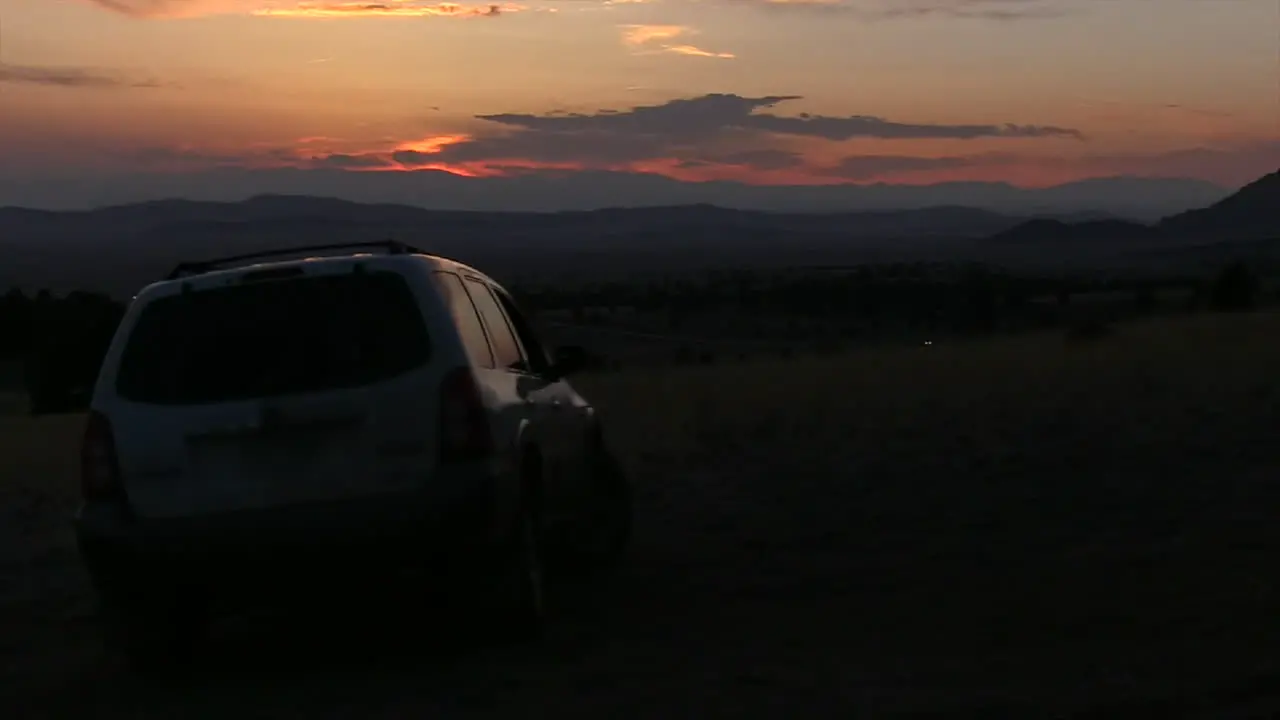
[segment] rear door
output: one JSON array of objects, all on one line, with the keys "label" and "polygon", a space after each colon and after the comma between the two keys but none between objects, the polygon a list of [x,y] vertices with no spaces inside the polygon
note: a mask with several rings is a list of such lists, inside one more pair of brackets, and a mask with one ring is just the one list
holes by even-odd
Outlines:
[{"label": "rear door", "polygon": [[285,506],[408,489],[423,482],[434,467],[436,394],[442,372],[433,361],[433,347],[420,309],[424,289],[391,271],[352,272],[348,264],[266,275],[246,274],[230,285],[158,297],[141,308],[120,352],[107,402],[127,491],[139,515],[165,517]]},{"label": "rear door", "polygon": [[570,451],[566,434],[566,408],[553,382],[535,369],[535,365],[544,366],[527,355],[490,284],[479,277],[466,275],[464,284],[482,320],[494,353],[496,369],[505,375],[504,381],[511,387],[519,405],[523,407],[528,418],[535,423],[535,430],[544,465],[544,494],[553,522],[569,506],[567,500],[571,488]]},{"label": "rear door", "polygon": [[549,380],[551,373],[551,359],[528,317],[524,315],[509,294],[494,286],[494,293],[521,346],[528,369],[537,377],[546,379],[547,385],[542,392],[546,402],[551,408],[551,422],[555,427],[563,461],[561,472],[568,493],[572,494],[581,491],[589,473],[586,442],[590,407],[563,378]]}]

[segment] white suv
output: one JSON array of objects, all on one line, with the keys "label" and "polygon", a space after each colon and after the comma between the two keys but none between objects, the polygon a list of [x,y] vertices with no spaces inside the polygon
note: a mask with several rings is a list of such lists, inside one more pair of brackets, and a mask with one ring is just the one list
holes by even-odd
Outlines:
[{"label": "white suv", "polygon": [[[93,389],[82,449],[83,504],[74,519],[78,544],[115,635],[136,663],[166,663],[189,651],[213,612],[237,601],[295,590],[339,592],[356,586],[366,597],[408,569],[439,587],[467,587],[469,606],[484,608],[486,624],[521,634],[538,630],[544,617],[543,566],[599,570],[618,560],[629,538],[631,513],[628,483],[604,445],[597,413],[564,379],[585,363],[582,349],[565,347],[550,358],[507,292],[484,274],[457,262],[388,242],[302,248],[179,266],[169,278],[146,287],[133,299],[109,347]],[[214,268],[261,257],[369,246],[387,251],[289,260],[219,270]]]}]

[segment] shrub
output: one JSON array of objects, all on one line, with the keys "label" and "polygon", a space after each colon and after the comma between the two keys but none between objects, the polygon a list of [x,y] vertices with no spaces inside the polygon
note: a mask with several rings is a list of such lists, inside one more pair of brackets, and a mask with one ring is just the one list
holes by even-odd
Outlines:
[{"label": "shrub", "polygon": [[1079,319],[1068,328],[1065,334],[1066,342],[1076,344],[1097,342],[1114,335],[1114,328],[1103,318],[1095,316],[1090,316]]},{"label": "shrub", "polygon": [[1215,279],[1210,289],[1209,305],[1211,309],[1217,312],[1236,312],[1253,310],[1256,306],[1258,287],[1257,279],[1245,263],[1236,261],[1224,267]]}]

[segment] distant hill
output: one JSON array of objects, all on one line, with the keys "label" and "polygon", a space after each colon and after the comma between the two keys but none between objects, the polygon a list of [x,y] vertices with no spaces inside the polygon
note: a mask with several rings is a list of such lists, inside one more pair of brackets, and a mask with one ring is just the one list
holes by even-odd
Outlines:
[{"label": "distant hill", "polygon": [[214,253],[236,249],[255,238],[279,240],[291,245],[395,237],[444,253],[487,254],[496,251],[614,251],[662,249],[734,252],[781,242],[844,243],[852,240],[983,236],[1012,227],[1025,219],[964,207],[939,207],[914,210],[849,213],[780,213],[731,209],[709,205],[607,209],[548,213],[524,212],[497,213],[429,210],[405,205],[359,203],[333,198],[265,195],[234,203],[167,200],[79,211],[53,212],[0,207],[0,224],[7,232],[0,240],[0,248],[39,245],[44,249],[111,250],[132,256]]},{"label": "distant hill", "polygon": [[1071,242],[1110,243],[1149,239],[1159,234],[1154,227],[1135,222],[1120,220],[1101,220],[1074,222],[1066,222],[1056,219],[1034,219],[993,235],[988,239],[994,243]]},{"label": "distant hill", "polygon": [[996,233],[989,239],[995,243],[1053,243],[1076,242],[1100,243],[1132,241],[1204,242],[1233,243],[1280,238],[1280,170],[1246,186],[1235,193],[1207,207],[1185,211],[1165,218],[1151,225],[1124,221],[1101,221],[1065,222],[1054,219],[1036,219]]},{"label": "distant hill", "polygon": [[1207,237],[1214,236],[1224,240],[1250,240],[1263,238],[1280,237],[1280,169],[1246,186],[1236,193],[1206,208],[1191,210],[1169,217],[1159,223],[1160,230],[1171,235]]},{"label": "distant hill", "polygon": [[[950,182],[920,185],[886,183],[776,186],[727,181],[685,182],[654,174],[600,171],[580,172],[532,172],[502,177],[468,178],[442,171],[382,172],[354,172],[330,170],[220,168],[196,173],[145,173],[108,177],[90,176],[55,179],[42,177],[0,178],[0,204],[60,210],[135,204],[161,197],[177,197],[210,202],[235,202],[254,195],[330,197],[365,203],[390,203],[435,210],[489,212],[549,212],[710,205],[731,209],[789,213],[836,213],[911,210],[933,207],[966,207],[1013,216],[1066,215],[1097,212],[1149,222],[1189,208],[1206,206],[1225,197],[1231,191],[1207,181],[1183,178],[1102,177],[1040,188],[1020,187],[1000,182]],[[172,211],[179,203],[148,203],[157,214]]]},{"label": "distant hill", "polygon": [[607,264],[623,268],[657,263],[708,266],[794,256],[817,262],[828,254],[844,255],[850,248],[929,240],[980,237],[1012,227],[1026,218],[963,207],[924,208],[919,210],[813,214],[737,210],[708,205],[608,209],[552,213],[440,211],[395,204],[365,204],[333,198],[267,195],[233,203],[166,200],[63,213],[0,207],[0,249],[7,261],[0,265],[0,287],[38,280],[59,287],[102,287],[104,267],[112,268],[107,287],[133,290],[180,261],[290,246],[396,238],[430,251],[490,267],[551,272]]},{"label": "distant hill", "polygon": [[[1154,226],[1122,219],[1104,210],[1047,211],[1016,215],[976,207],[951,205],[832,213],[777,212],[735,209],[709,203],[551,212],[493,212],[428,209],[408,204],[370,203],[316,196],[265,194],[234,202],[169,199],[67,212],[0,207],[0,287],[106,290],[115,294],[131,292],[166,273],[175,263],[280,247],[393,238],[505,274],[621,276],[647,270],[789,264],[810,265],[886,261],[970,259],[1063,266],[1087,256],[1092,258],[1135,250],[1161,249],[1167,237],[1184,242],[1232,239],[1223,229],[1246,220],[1250,233],[1273,227],[1280,200],[1275,199],[1277,176],[1271,176],[1203,209],[1175,216]],[[1131,181],[1106,179],[1047,189],[1039,197],[1088,197]]]},{"label": "distant hill", "polygon": [[327,197],[261,195],[239,202],[200,202],[185,200],[166,200],[77,211],[54,212],[0,207],[0,222],[6,229],[47,234],[109,229],[116,234],[151,232],[166,228],[192,229],[250,225],[305,225],[309,223],[340,223],[350,225],[387,225],[415,224],[434,229],[511,227],[544,228],[612,225],[618,227],[716,226],[742,224],[835,229],[856,235],[963,234],[985,233],[1018,222],[1020,218],[964,207],[937,207],[908,210],[847,213],[787,213],[729,209],[708,204],[554,212],[514,212],[444,211],[397,204],[368,204]]}]

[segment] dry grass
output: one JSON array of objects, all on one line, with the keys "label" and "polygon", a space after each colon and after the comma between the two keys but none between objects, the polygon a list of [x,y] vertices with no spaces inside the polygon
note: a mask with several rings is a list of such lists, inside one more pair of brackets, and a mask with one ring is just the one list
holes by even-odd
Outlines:
[{"label": "dry grass", "polygon": [[[67,520],[74,507],[77,492],[76,473],[82,417],[68,416],[33,419],[19,413],[0,414],[0,514],[0,563],[17,554],[18,550],[42,552],[53,546],[67,546]],[[21,548],[15,546],[15,533],[22,536]]]},{"label": "dry grass", "polygon": [[577,383],[607,414],[616,440],[643,454],[692,454],[769,443],[826,443],[825,451],[848,450],[883,463],[947,467],[976,461],[986,470],[1018,470],[1075,461],[1095,463],[1149,461],[1152,450],[1176,448],[1217,458],[1259,451],[1254,441],[1271,439],[1270,427],[1253,434],[1245,425],[1280,412],[1280,314],[1209,316],[1128,325],[1106,340],[1076,347],[1055,334],[980,342],[884,349],[846,355],[638,372],[585,379]]},{"label": "dry grass", "polygon": [[[603,411],[611,438],[638,481],[640,524],[631,571],[606,615],[578,622],[578,638],[535,667],[509,659],[477,674],[491,679],[504,672],[539,678],[516,691],[502,685],[506,706],[570,701],[600,709],[621,701],[657,715],[684,701],[710,712],[731,702],[775,712],[767,698],[803,697],[864,708],[963,703],[985,696],[1072,704],[1086,697],[1142,696],[1227,686],[1277,669],[1271,649],[1280,646],[1274,581],[1280,490],[1271,488],[1280,460],[1280,314],[1195,317],[1123,326],[1113,336],[1078,346],[1058,335],[585,377],[575,384]],[[0,492],[5,514],[0,561],[32,569],[67,561],[64,515],[71,508],[78,418],[0,417]],[[365,679],[399,715],[415,707],[390,681]],[[16,627],[31,603],[0,602],[7,627]],[[306,693],[283,681],[267,691],[278,705]],[[157,717],[184,715],[187,699],[174,696]],[[26,581],[26,594],[57,591],[58,583]],[[600,684],[588,693],[578,679],[588,675]]]},{"label": "dry grass", "polygon": [[[1129,325],[1099,342],[1077,346],[1055,335],[884,350],[846,356],[633,374],[580,383],[607,415],[610,431],[642,478],[669,486],[649,489],[660,522],[681,511],[699,518],[677,530],[666,526],[670,554],[737,568],[751,585],[783,581],[795,593],[831,593],[834,587],[878,587],[872,595],[848,590],[858,616],[875,618],[845,641],[924,668],[951,665],[949,680],[976,686],[1025,681],[1030,688],[1056,672],[1067,685],[1091,678],[1102,687],[1174,688],[1229,684],[1269,666],[1276,640],[1274,560],[1280,541],[1272,520],[1280,510],[1280,488],[1272,488],[1280,462],[1280,314],[1194,318]],[[993,663],[983,682],[970,674],[985,663]]]}]

